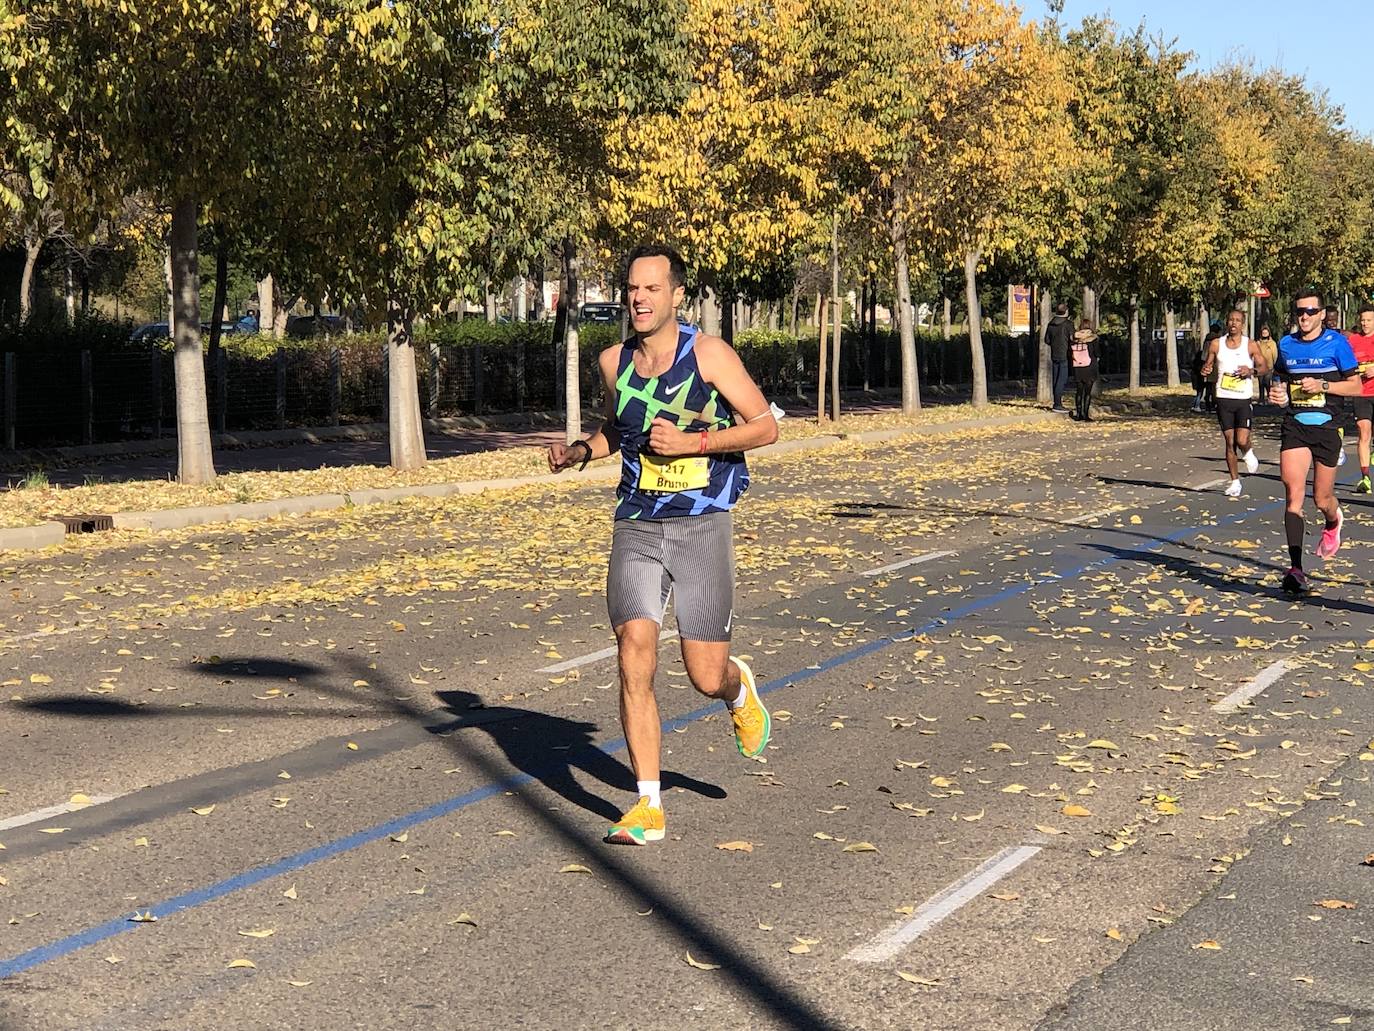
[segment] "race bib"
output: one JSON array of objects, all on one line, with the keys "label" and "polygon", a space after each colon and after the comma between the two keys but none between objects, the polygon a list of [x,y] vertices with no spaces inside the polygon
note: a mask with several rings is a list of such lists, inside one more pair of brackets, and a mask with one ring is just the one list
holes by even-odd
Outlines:
[{"label": "race bib", "polygon": [[685,457],[669,458],[640,453],[641,468],[639,486],[640,490],[662,493],[669,493],[707,488],[710,481],[708,457]]},{"label": "race bib", "polygon": [[1290,401],[1293,406],[1320,408],[1325,406],[1326,394],[1320,391],[1311,393],[1304,390],[1296,381],[1290,384]]},{"label": "race bib", "polygon": [[1362,379],[1374,379],[1374,361],[1368,361],[1359,363],[1359,372]]},{"label": "race bib", "polygon": [[1219,388],[1228,391],[1244,392],[1249,390],[1249,381],[1236,374],[1230,373],[1224,374],[1220,377]]}]

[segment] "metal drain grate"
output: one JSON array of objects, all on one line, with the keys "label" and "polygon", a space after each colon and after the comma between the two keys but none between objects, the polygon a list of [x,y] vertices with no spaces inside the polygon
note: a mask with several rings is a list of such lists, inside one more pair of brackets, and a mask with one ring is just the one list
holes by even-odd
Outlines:
[{"label": "metal drain grate", "polygon": [[79,533],[87,533],[113,529],[113,518],[109,515],[79,515],[75,516],[57,516],[55,520],[63,523],[68,534]]}]

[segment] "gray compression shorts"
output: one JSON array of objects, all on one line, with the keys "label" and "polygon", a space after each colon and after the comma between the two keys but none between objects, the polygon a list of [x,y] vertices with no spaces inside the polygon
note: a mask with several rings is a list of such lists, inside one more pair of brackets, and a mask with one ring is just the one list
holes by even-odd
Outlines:
[{"label": "gray compression shorts", "polygon": [[633,619],[649,619],[662,625],[669,596],[673,594],[679,634],[684,640],[721,642],[730,640],[733,600],[734,572],[732,517],[729,511],[657,520],[625,519],[615,520],[607,586],[607,603],[611,624],[617,627]]}]

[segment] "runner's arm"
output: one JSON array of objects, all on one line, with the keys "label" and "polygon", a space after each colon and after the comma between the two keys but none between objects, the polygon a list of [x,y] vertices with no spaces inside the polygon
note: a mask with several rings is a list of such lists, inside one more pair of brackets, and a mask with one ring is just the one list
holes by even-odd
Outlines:
[{"label": "runner's arm", "polygon": [[1305,377],[1301,382],[1302,388],[1310,393],[1323,392],[1334,395],[1356,397],[1361,396],[1363,388],[1357,369],[1346,372],[1330,374],[1325,377]]},{"label": "runner's arm", "polygon": [[770,406],[733,349],[720,338],[700,335],[696,344],[697,361],[704,379],[713,384],[737,416],[738,424],[723,429],[691,432],[680,431],[673,422],[662,418],[654,421],[650,434],[650,445],[653,452],[665,456],[673,456],[741,452],[774,443],[778,436],[778,427]]},{"label": "runner's arm", "polygon": [[1249,353],[1252,365],[1252,374],[1255,376],[1263,376],[1269,373],[1269,367],[1263,351],[1262,352],[1252,340],[1249,345]]},{"label": "runner's arm", "polygon": [[1207,352],[1206,357],[1200,371],[1201,376],[1205,378],[1211,375],[1218,352],[1219,342],[1219,338],[1207,344]]},{"label": "runner's arm", "polygon": [[608,359],[608,352],[603,352],[599,362],[603,380],[605,397],[602,426],[589,436],[567,444],[556,442],[550,446],[547,456],[550,470],[556,473],[575,465],[585,466],[588,462],[607,457],[619,450],[620,446],[619,432],[615,429],[615,408],[616,400],[613,356]]}]

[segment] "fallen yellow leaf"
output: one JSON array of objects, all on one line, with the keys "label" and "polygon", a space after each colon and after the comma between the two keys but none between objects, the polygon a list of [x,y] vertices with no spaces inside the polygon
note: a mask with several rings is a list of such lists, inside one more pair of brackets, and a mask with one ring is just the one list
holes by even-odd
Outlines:
[{"label": "fallen yellow leaf", "polygon": [[719,843],[715,847],[720,850],[752,853],[754,846],[751,842],[742,840]]},{"label": "fallen yellow leaf", "polygon": [[1223,947],[1217,941],[1208,939],[1194,945],[1192,948],[1206,950],[1219,950]]},{"label": "fallen yellow leaf", "polygon": [[919,977],[903,971],[897,971],[897,976],[904,981],[915,984],[928,987],[937,987],[941,984],[938,979],[930,979]]},{"label": "fallen yellow leaf", "polygon": [[212,804],[211,805],[199,808],[192,807],[190,810],[195,814],[201,816],[209,816],[214,810],[216,805]]},{"label": "fallen yellow leaf", "polygon": [[877,846],[869,842],[864,841],[849,843],[842,848],[842,852],[850,852],[854,853],[865,852],[875,852],[879,851]]},{"label": "fallen yellow leaf", "polygon": [[593,873],[590,869],[585,866],[578,864],[568,864],[559,869],[558,873]]},{"label": "fallen yellow leaf", "polygon": [[705,970],[714,970],[722,968],[719,964],[715,964],[698,961],[688,951],[685,955],[685,960],[688,965],[696,969]]},{"label": "fallen yellow leaf", "polygon": [[1092,812],[1085,807],[1074,803],[1066,804],[1061,810],[1061,813],[1066,816],[1073,817],[1088,817],[1092,816]]},{"label": "fallen yellow leaf", "polygon": [[256,969],[256,964],[252,961],[248,959],[236,959],[229,962],[227,966],[228,969]]},{"label": "fallen yellow leaf", "polygon": [[1328,910],[1349,909],[1353,909],[1357,908],[1357,903],[1347,901],[1338,899],[1326,899],[1315,902],[1314,905]]},{"label": "fallen yellow leaf", "polygon": [[240,930],[237,933],[242,936],[259,939],[269,937],[275,934],[275,929],[267,928],[256,929]]}]

